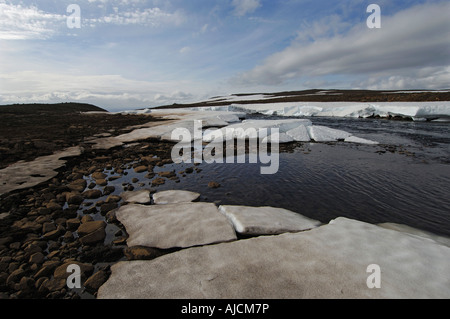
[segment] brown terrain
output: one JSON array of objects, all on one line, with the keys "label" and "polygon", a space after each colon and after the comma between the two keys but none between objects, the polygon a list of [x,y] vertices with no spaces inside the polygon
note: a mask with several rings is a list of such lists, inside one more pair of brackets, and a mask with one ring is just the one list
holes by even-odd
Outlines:
[{"label": "brown terrain", "polygon": [[[236,97],[242,97],[243,100],[236,99],[233,104],[277,103],[282,102],[414,102],[437,101],[450,101],[450,92],[436,92],[432,91],[426,92],[420,92],[411,90],[407,93],[396,93],[400,91],[345,90],[328,90],[312,89],[314,90],[295,91],[270,93],[235,94]],[[161,106],[157,108],[179,108],[190,107],[221,106],[228,105],[231,103],[224,98],[217,97],[217,99],[212,99],[209,101],[187,104],[177,104]],[[259,95],[264,94],[267,98],[263,100],[256,100],[246,101],[245,98],[252,95]],[[328,92],[322,94],[324,91]]]},{"label": "brown terrain", "polygon": [[[61,104],[23,104],[0,106],[0,119],[2,124],[0,128],[0,169],[19,160],[31,160],[37,157],[51,154],[58,150],[81,144],[87,138],[100,134],[114,136],[125,133],[125,129],[130,126],[142,124],[156,120],[149,116],[111,114],[100,108],[89,104],[67,103]],[[99,112],[95,114],[86,115],[81,112]]]}]

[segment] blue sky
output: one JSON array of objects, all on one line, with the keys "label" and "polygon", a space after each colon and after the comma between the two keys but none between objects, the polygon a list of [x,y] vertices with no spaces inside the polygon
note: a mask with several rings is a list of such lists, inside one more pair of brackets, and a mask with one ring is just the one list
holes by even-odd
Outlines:
[{"label": "blue sky", "polygon": [[[110,110],[119,110],[203,100],[213,96],[236,93],[269,92],[315,88],[422,89],[450,89],[450,5],[448,1],[418,1],[352,0],[348,1],[292,0],[271,1],[261,0],[32,0],[17,1],[0,0],[0,104],[14,103],[75,101],[92,103]],[[373,2],[381,7],[381,29],[369,29],[365,23],[369,15],[365,10]],[[71,3],[80,7],[81,28],[68,29],[67,20],[73,12],[66,12]]]}]

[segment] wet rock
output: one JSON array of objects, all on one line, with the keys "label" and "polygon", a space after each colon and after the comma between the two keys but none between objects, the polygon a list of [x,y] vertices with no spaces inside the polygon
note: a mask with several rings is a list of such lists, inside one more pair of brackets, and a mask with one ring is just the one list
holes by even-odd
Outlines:
[{"label": "wet rock", "polygon": [[214,181],[212,181],[208,183],[208,187],[211,188],[216,189],[214,188],[219,188],[221,185],[218,183]]},{"label": "wet rock", "polygon": [[108,183],[106,179],[98,179],[97,181],[96,179],[96,184],[99,186],[106,186]]},{"label": "wet rock", "polygon": [[165,184],[165,180],[162,178],[155,178],[151,183],[152,186],[156,186]]},{"label": "wet rock", "polygon": [[164,172],[160,172],[157,174],[161,177],[170,178],[176,176],[175,171],[162,171]]},{"label": "wet rock", "polygon": [[106,202],[106,203],[115,202],[119,202],[121,199],[121,197],[117,195],[111,195],[107,197]]},{"label": "wet rock", "polygon": [[33,278],[27,277],[22,277],[19,282],[19,283],[16,288],[26,294],[27,293],[29,293],[33,291],[35,287],[35,281]]},{"label": "wet rock", "polygon": [[106,179],[107,175],[101,172],[95,172],[91,175],[93,179],[97,180],[102,179]]},{"label": "wet rock", "polygon": [[91,244],[103,241],[106,236],[105,227],[106,229],[106,223],[103,221],[92,221],[81,224],[77,231],[80,238],[80,242],[83,244]]},{"label": "wet rock", "polygon": [[84,286],[88,291],[94,292],[98,290],[106,281],[108,276],[107,275],[106,271],[102,270],[99,270],[90,277],[85,281]]},{"label": "wet rock", "polygon": [[80,192],[80,193],[83,192],[87,185],[87,184],[86,180],[82,179],[77,179],[79,180],[76,180],[67,185],[67,186],[71,191]]},{"label": "wet rock", "polygon": [[48,240],[52,240],[56,239],[64,234],[65,230],[65,229],[62,225],[58,225],[57,227],[58,228],[54,230],[46,233],[42,236],[43,239]]},{"label": "wet rock", "polygon": [[155,248],[148,247],[142,246],[136,246],[132,247],[128,247],[124,249],[124,254],[127,259],[131,261],[132,260],[151,260],[163,255],[163,254],[162,250]]},{"label": "wet rock", "polygon": [[57,228],[56,224],[52,222],[47,222],[43,224],[42,231],[44,233],[48,233],[48,232],[56,230]]},{"label": "wet rock", "polygon": [[103,194],[106,195],[108,195],[114,192],[115,191],[115,187],[113,186],[105,186],[103,190]]},{"label": "wet rock", "polygon": [[81,222],[78,218],[71,218],[73,219],[68,219],[66,222],[66,228],[71,231],[75,230],[80,226]]},{"label": "wet rock", "polygon": [[144,172],[148,170],[148,167],[146,166],[141,165],[143,166],[138,166],[134,168],[134,170],[136,173],[140,173]]},{"label": "wet rock", "polygon": [[82,193],[83,197],[87,199],[97,199],[103,196],[102,192],[101,191],[97,189],[92,189],[94,190],[89,190]]},{"label": "wet rock", "polygon": [[94,266],[90,264],[86,263],[82,263],[77,261],[69,261],[62,264],[63,265],[57,267],[54,272],[53,275],[55,279],[62,279],[66,280],[67,278],[71,273],[67,271],[68,267],[73,264],[80,266],[81,278],[85,279],[89,277],[92,273],[94,269]]},{"label": "wet rock", "polygon": [[28,231],[37,232],[41,230],[42,226],[42,225],[38,223],[33,221],[29,221],[27,218],[20,220],[13,223],[13,227]]},{"label": "wet rock", "polygon": [[69,205],[80,205],[84,200],[80,193],[76,192],[66,193],[66,200]]},{"label": "wet rock", "polygon": [[33,263],[40,264],[44,261],[45,256],[40,252],[36,252],[38,253],[35,253],[30,256],[29,263]]},{"label": "wet rock", "polygon": [[50,211],[62,210],[62,206],[58,203],[55,201],[50,201],[46,206],[46,208],[50,209]]},{"label": "wet rock", "polygon": [[16,283],[24,276],[25,272],[22,268],[19,268],[11,272],[6,281],[6,284],[9,286],[14,284],[15,283]]},{"label": "wet rock", "polygon": [[107,202],[109,203],[105,203],[100,206],[100,212],[103,216],[107,214],[108,212],[117,208],[118,206],[117,202]]},{"label": "wet rock", "polygon": [[39,270],[33,277],[35,279],[37,279],[43,277],[49,277],[60,264],[60,262],[58,261],[48,260],[50,261],[45,261],[42,265],[42,266]]},{"label": "wet rock", "polygon": [[64,279],[55,279],[57,278],[51,279],[47,279],[47,278],[42,281],[42,282],[38,290],[41,294],[51,292],[56,292],[66,287],[66,280]]},{"label": "wet rock", "polygon": [[89,215],[84,215],[81,219],[81,223],[86,223],[92,221],[93,221],[93,217]]}]

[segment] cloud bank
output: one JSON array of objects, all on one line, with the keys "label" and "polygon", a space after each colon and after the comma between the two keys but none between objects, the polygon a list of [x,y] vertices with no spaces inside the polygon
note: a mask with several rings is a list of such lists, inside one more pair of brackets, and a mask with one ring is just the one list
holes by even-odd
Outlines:
[{"label": "cloud bank", "polygon": [[[329,37],[324,36],[330,29],[340,25],[336,15],[330,18],[331,25],[313,25],[310,30],[302,30],[295,41],[287,48],[270,56],[261,64],[248,71],[239,74],[233,81],[241,85],[278,85],[306,77],[321,77],[329,75],[357,75],[369,77],[365,82],[369,87],[377,88],[414,86],[432,88],[439,88],[443,85],[448,87],[450,80],[449,74],[450,26],[448,15],[450,11],[450,3],[444,2],[436,4],[426,4],[413,7],[400,12],[391,17],[383,17],[382,29],[369,29],[364,23],[354,27],[344,34],[334,32],[333,36]],[[305,42],[308,34],[314,37],[312,42]],[[342,27],[347,25],[342,22]]]}]

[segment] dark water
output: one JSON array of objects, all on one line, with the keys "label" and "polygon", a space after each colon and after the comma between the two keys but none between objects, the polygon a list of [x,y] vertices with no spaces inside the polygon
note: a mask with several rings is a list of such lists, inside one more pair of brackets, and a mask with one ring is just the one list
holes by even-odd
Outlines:
[{"label": "dark water", "polygon": [[[372,223],[391,222],[403,224],[442,235],[450,236],[450,123],[426,123],[398,122],[382,120],[326,119],[312,119],[314,125],[322,125],[348,131],[359,137],[377,140],[381,145],[364,145],[340,142],[327,144],[321,143],[309,143],[293,145],[290,151],[281,153],[279,171],[273,175],[260,175],[261,164],[200,164],[196,167],[201,170],[180,178],[178,182],[169,180],[163,185],[154,188],[158,190],[179,189],[195,191],[202,194],[201,200],[223,204],[282,207],[324,222],[342,216]],[[136,190],[150,187],[142,174],[137,174],[130,170],[128,175],[114,182],[118,186],[134,177],[147,185],[133,184]],[[173,170],[177,173],[194,164],[172,164],[155,168],[155,172]],[[212,189],[207,186],[211,180],[221,184],[220,188]]]}]

